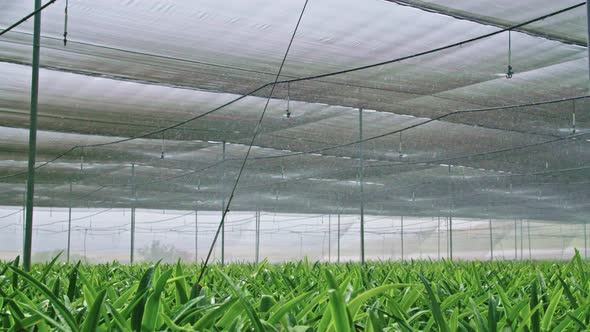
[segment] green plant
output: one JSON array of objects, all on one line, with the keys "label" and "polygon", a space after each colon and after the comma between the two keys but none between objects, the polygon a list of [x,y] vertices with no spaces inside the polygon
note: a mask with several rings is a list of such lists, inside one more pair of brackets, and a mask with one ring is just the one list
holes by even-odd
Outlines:
[{"label": "green plant", "polygon": [[577,255],[569,262],[518,262],[506,261],[484,262],[417,261],[409,262],[369,262],[364,265],[354,263],[338,264],[295,262],[280,264],[247,264],[213,265],[203,280],[202,288],[195,284],[199,266],[187,264],[148,264],[126,265],[115,263],[94,265],[61,263],[56,256],[51,262],[33,265],[31,272],[24,272],[19,266],[19,260],[0,263],[0,330],[60,331],[153,331],[157,330],[182,331],[254,330],[259,331],[432,331],[582,331],[590,324],[589,265]]}]

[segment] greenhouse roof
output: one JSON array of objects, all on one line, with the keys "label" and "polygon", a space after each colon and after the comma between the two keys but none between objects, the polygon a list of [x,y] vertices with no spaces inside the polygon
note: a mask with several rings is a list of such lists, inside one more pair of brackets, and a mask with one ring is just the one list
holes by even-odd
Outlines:
[{"label": "greenhouse roof", "polygon": [[[305,213],[358,213],[361,196],[366,214],[425,216],[452,215],[467,218],[520,218],[584,223],[590,214],[588,180],[590,160],[590,128],[586,7],[577,1],[466,1],[373,0],[360,3],[356,1],[310,0],[294,39],[239,184],[231,209]],[[219,1],[109,0],[101,1],[77,0],[69,2],[66,46],[64,42],[64,2],[57,2],[43,11],[42,24],[36,191],[36,206],[127,207],[218,210],[231,191],[304,3],[300,1]],[[25,186],[29,118],[32,29],[32,19],[0,37],[0,205],[22,205]],[[0,27],[4,28],[33,11],[33,2],[10,1],[0,4]],[[360,140],[362,144],[363,194],[359,191]],[[505,31],[509,27],[548,15],[545,19]],[[512,79],[505,78],[510,64],[514,71]],[[360,113],[364,135],[359,136]]]}]

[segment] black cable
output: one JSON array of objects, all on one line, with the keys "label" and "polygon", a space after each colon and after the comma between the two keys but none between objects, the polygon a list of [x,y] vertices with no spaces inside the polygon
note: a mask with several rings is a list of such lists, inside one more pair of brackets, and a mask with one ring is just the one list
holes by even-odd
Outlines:
[{"label": "black cable", "polygon": [[490,37],[504,32],[513,30],[521,27],[571,10],[586,5],[586,2],[582,2],[577,4],[536,18],[489,33],[462,41],[429,50],[411,55],[398,58],[377,63],[328,73],[296,79],[282,81],[276,82],[279,84],[310,80],[338,75],[372,68],[406,60],[434,53],[466,44]]},{"label": "black cable", "polygon": [[0,32],[0,37],[14,28],[21,24],[36,14],[40,12],[52,4],[56,2],[56,0],[50,0],[49,2],[42,6],[38,9],[32,12],[28,15],[24,17],[20,20]]},{"label": "black cable", "polygon": [[242,174],[245,168],[248,158],[257,136],[261,129],[262,122],[275,88],[278,81],[286,60],[304,13],[309,0],[305,0],[305,2],[298,19],[297,23],[293,32],[277,73],[269,95],[267,99],[263,110],[256,126],[247,151],[237,176],[232,190],[226,205],[224,209],[222,217],[209,250],[208,255],[203,263],[196,285],[200,284],[218,237],[221,230],[224,224],[225,219],[230,207]]},{"label": "black cable", "polygon": [[[273,83],[267,83],[261,86],[227,102],[209,111],[167,127],[139,135],[104,143],[84,145],[76,145],[53,158],[35,167],[36,170],[61,158],[67,154],[77,149],[87,147],[98,147],[116,144],[146,137],[164,132],[175,128],[198,119],[228,106],[269,86],[273,89],[276,84],[282,84],[310,80],[339,75],[376,67],[426,55],[483,39],[508,31],[572,10],[586,4],[583,2],[515,25],[493,32],[476,37],[430,50],[394,59],[368,65],[317,75],[281,81],[276,81]],[[0,179],[20,175],[27,174],[25,171],[9,175],[0,177]]]},{"label": "black cable", "polygon": [[[87,219],[107,212],[113,209],[111,208],[107,208],[107,209],[82,217],[72,218],[71,221],[75,221]],[[55,224],[62,223],[70,221],[71,220],[67,219],[65,220],[60,220],[38,225],[36,226],[46,226]]]},{"label": "black cable", "polygon": [[25,209],[20,209],[16,211],[2,216],[0,216],[0,220],[1,219],[17,214],[23,211]]}]

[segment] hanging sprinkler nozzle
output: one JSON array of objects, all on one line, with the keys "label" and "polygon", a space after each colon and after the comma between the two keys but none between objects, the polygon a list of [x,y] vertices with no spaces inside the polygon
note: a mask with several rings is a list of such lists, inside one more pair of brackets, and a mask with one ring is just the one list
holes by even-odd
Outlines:
[{"label": "hanging sprinkler nozzle", "polygon": [[506,76],[507,80],[508,79],[512,78],[514,73],[513,69],[511,65],[511,30],[508,31],[509,36],[508,43],[508,68]]},{"label": "hanging sprinkler nozzle", "polygon": [[291,84],[287,83],[287,107],[285,116],[288,118],[292,117],[291,116],[290,107],[290,85]]},{"label": "hanging sprinkler nozzle", "polygon": [[64,28],[63,39],[64,47],[66,46],[67,42],[68,17],[68,0],[66,0],[64,11]]}]

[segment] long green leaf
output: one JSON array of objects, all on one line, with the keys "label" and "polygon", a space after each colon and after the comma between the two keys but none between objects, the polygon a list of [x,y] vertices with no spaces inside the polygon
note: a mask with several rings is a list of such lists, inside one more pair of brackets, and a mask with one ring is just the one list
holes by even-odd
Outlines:
[{"label": "long green leaf", "polygon": [[344,300],[335,288],[328,290],[328,294],[330,301],[330,307],[332,314],[332,319],[337,332],[349,332],[352,330],[351,325],[351,320],[346,307]]},{"label": "long green leaf", "polygon": [[436,322],[440,331],[443,332],[449,332],[449,328],[445,320],[441,310],[440,305],[437,300],[428,280],[421,274],[419,272],[418,275],[425,287],[428,295],[429,305],[433,313]]},{"label": "long green leaf", "polygon": [[84,322],[81,329],[82,332],[94,332],[97,330],[98,322],[100,317],[100,313],[106,293],[106,289],[104,289],[98,293],[88,313]]},{"label": "long green leaf", "polygon": [[155,269],[155,265],[148,268],[143,275],[140,281],[135,298],[138,302],[134,309],[132,313],[131,322],[132,329],[135,331],[140,331],[145,308],[145,304],[147,295],[147,291],[151,286],[152,282],[152,278]]},{"label": "long green leaf", "polygon": [[155,285],[154,290],[148,299],[145,306],[145,310],[143,315],[142,326],[142,331],[155,331],[157,322],[160,305],[161,295],[166,285],[168,279],[172,274],[173,271],[170,269],[165,272],[160,276]]},{"label": "long green leaf", "polygon": [[262,332],[264,329],[260,320],[256,313],[251,304],[243,293],[233,282],[228,276],[218,269],[218,273],[225,279],[230,286],[234,294],[238,297],[251,321],[253,325],[254,330]]},{"label": "long green leaf", "polygon": [[55,309],[60,315],[64,320],[68,327],[73,331],[77,331],[77,325],[72,313],[68,311],[64,304],[44,285],[31,276],[27,273],[17,268],[11,267],[12,271],[20,276],[30,284],[30,286],[34,288],[44,295],[48,299]]},{"label": "long green leaf", "polygon": [[380,286],[366,291],[361,294],[357,296],[349,302],[348,307],[351,317],[354,321],[357,314],[362,305],[370,298],[381,294],[390,290],[397,287],[407,287],[409,284],[388,284],[386,285]]},{"label": "long green leaf", "polygon": [[300,295],[292,299],[285,303],[279,303],[274,307],[279,306],[273,312],[268,320],[269,324],[274,324],[278,323],[281,318],[287,313],[292,310],[304,300],[314,293],[314,291],[311,291]]},{"label": "long green leaf", "polygon": [[555,292],[552,296],[549,304],[545,313],[544,314],[542,321],[542,325],[541,326],[544,331],[549,331],[550,329],[554,314],[561,299],[561,297],[563,293],[563,288],[561,288]]}]

